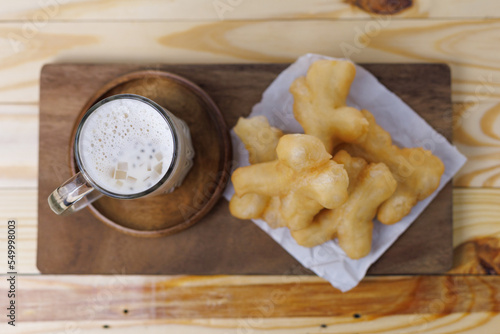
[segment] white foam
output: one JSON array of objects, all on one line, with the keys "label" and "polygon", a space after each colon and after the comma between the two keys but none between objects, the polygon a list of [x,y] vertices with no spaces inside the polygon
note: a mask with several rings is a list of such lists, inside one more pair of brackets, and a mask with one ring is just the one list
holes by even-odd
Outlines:
[{"label": "white foam", "polygon": [[87,118],[80,132],[79,151],[84,169],[93,181],[103,188],[111,192],[121,194],[132,194],[144,191],[156,184],[166,173],[172,161],[174,145],[172,133],[168,124],[159,112],[148,104],[135,99],[126,98],[109,101],[98,108]]}]

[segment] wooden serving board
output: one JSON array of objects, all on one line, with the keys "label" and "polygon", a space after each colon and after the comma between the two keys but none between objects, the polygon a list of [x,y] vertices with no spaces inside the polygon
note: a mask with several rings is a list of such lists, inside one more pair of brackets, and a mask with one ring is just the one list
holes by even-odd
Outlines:
[{"label": "wooden serving board", "polygon": [[[248,115],[253,105],[260,101],[262,92],[288,64],[185,65],[97,65],[56,64],[44,66],[41,73],[38,227],[37,265],[41,272],[47,274],[221,274],[311,274],[252,222],[239,220],[229,214],[227,201],[223,199],[196,225],[180,233],[161,238],[148,239],[129,236],[110,228],[96,218],[87,209],[64,218],[53,214],[47,204],[47,197],[57,186],[70,177],[69,149],[71,132],[81,109],[90,97],[106,83],[121,75],[135,71],[147,69],[168,71],[183,76],[197,84],[208,93],[219,107],[229,128],[233,127],[239,117]],[[370,269],[368,274],[427,274],[442,273],[450,268],[452,261],[452,189],[449,183],[414,223]],[[452,125],[450,93],[450,70],[445,64],[365,64],[364,66],[392,91],[400,97],[450,141],[452,133]]]}]

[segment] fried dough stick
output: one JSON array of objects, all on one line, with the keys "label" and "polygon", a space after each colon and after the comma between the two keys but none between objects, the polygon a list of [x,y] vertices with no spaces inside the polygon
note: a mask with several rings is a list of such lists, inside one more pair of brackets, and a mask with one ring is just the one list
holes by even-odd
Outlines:
[{"label": "fried dough stick", "polygon": [[346,99],[356,72],[355,67],[350,61],[318,60],[310,66],[306,76],[298,78],[291,84],[290,91],[294,97],[294,104],[293,109],[296,120],[300,123],[306,134],[313,135],[319,138],[325,146],[327,152],[332,153],[334,147],[340,142],[352,142],[367,132],[368,123],[359,110],[351,107],[346,106]]},{"label": "fried dough stick", "polygon": [[[249,162],[253,164],[275,160],[277,159],[276,148],[279,140],[283,135],[282,131],[276,128],[270,126],[269,122],[265,116],[258,116],[251,118],[240,118],[234,128],[235,132],[242,141],[249,153]],[[234,194],[229,203],[229,208],[232,215],[241,219],[255,219],[260,217],[268,205],[270,200],[269,196],[254,194],[256,193],[249,193],[240,197]]]},{"label": "fried dough stick", "polygon": [[331,156],[325,149],[321,141],[316,137],[302,134],[284,135],[280,140],[276,149],[278,160],[239,168],[232,174],[232,181],[237,195],[241,197],[249,193],[253,193],[266,196],[279,196],[281,201],[280,212],[288,227],[292,230],[304,228],[312,222],[314,216],[323,208],[336,208],[347,200],[348,175],[342,166],[331,160]]},{"label": "fried dough stick", "polygon": [[372,241],[373,218],[375,217],[379,205],[393,194],[396,188],[397,184],[387,166],[382,163],[372,163],[368,165],[363,159],[350,157],[345,151],[339,151],[333,159],[338,162],[342,161],[349,175],[351,188],[349,198],[343,205],[336,209],[323,211],[316,216],[312,224],[301,230],[293,231],[292,235],[299,245],[313,247],[332,239],[338,236],[340,246],[351,259],[358,259],[364,257],[370,252]]},{"label": "fried dough stick", "polygon": [[417,202],[426,198],[438,188],[444,169],[444,165],[441,160],[429,151],[422,148],[400,148],[392,144],[392,140],[390,134],[377,124],[373,115],[367,110],[361,111],[369,123],[369,131],[354,143],[341,145],[340,148],[344,149],[352,155],[362,157],[370,162],[381,162],[387,165],[398,183],[396,191],[389,199],[380,206],[377,219],[385,224],[393,224],[399,221],[410,212],[412,208]]}]

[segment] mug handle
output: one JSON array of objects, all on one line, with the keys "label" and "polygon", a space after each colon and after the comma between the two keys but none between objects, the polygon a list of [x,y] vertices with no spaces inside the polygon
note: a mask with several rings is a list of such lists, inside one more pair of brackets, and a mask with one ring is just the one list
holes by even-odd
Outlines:
[{"label": "mug handle", "polygon": [[56,189],[52,193],[48,198],[48,202],[51,209],[58,215],[66,215],[78,211],[104,195],[93,188],[84,177],[82,173],[79,172]]}]

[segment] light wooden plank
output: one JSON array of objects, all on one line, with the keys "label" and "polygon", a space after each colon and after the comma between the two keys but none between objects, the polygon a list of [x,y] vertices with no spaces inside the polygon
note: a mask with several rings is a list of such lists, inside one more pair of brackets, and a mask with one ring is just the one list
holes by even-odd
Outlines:
[{"label": "light wooden plank", "polygon": [[8,232],[7,225],[7,221],[11,219],[16,219],[16,271],[19,273],[40,273],[36,267],[37,231],[37,189],[0,189],[0,241],[0,273],[5,273],[11,271],[7,267],[7,238]]},{"label": "light wooden plank", "polygon": [[83,320],[71,321],[22,322],[15,329],[4,324],[0,324],[0,329],[2,333],[30,334],[34,333],[43,334],[77,333],[95,334],[108,333],[132,334],[139,333],[149,334],[164,333],[207,334],[247,334],[254,333],[261,334],[270,333],[275,334],[318,333],[366,334],[370,333],[409,334],[425,333],[434,334],[450,334],[459,333],[463,334],[496,333],[500,319],[500,315],[496,313],[484,312],[468,313],[458,313],[438,315],[434,314],[395,315],[397,316],[386,315],[370,319],[347,317],[284,318],[262,319],[257,318],[209,319],[146,320],[142,321],[127,320],[124,314],[124,320],[102,321]]},{"label": "light wooden plank", "polygon": [[[192,0],[188,1],[180,0],[167,1],[155,0],[128,1],[110,0],[99,1],[90,0],[17,0],[2,8],[0,15],[0,20],[10,21],[15,20],[41,20],[46,15],[51,20],[207,20],[266,19],[331,18],[366,18],[373,14],[351,5],[346,0],[316,1],[286,0],[275,0],[271,1],[261,0]],[[404,18],[474,18],[497,17],[500,10],[500,6],[496,1],[482,0],[463,0],[459,1],[449,0],[434,1],[430,0],[414,0],[414,5],[397,13],[397,17]],[[385,1],[372,1],[377,9],[377,4]]]},{"label": "light wooden plank", "polygon": [[[366,278],[354,289],[346,293],[341,293],[324,280],[302,276],[232,276],[230,278],[203,276],[57,276],[40,275],[36,276],[17,276],[17,283],[19,312],[17,317],[25,322],[40,321],[83,321],[162,320],[193,319],[229,319],[236,318],[249,321],[273,318],[335,317],[349,323],[366,321],[387,315],[404,316],[409,320],[416,321],[412,316],[416,314],[432,314],[434,319],[449,314],[484,312],[499,313],[500,305],[496,299],[487,297],[496,295],[500,286],[500,278],[493,276],[417,276]],[[0,293],[5,296],[7,289],[6,285],[0,285]]]},{"label": "light wooden plank", "polygon": [[453,240],[455,247],[467,241],[489,236],[491,237],[500,238],[500,189],[490,189],[480,188],[476,189],[470,188],[464,188],[460,189],[454,189],[454,199],[453,203],[454,225]]},{"label": "light wooden plank", "polygon": [[[497,60],[499,44],[495,42],[500,29],[500,20],[452,21],[432,20],[400,20],[379,18],[372,20],[352,20],[346,21],[322,20],[272,21],[172,22],[52,22],[26,36],[21,23],[0,23],[0,103],[36,102],[38,98],[38,83],[41,66],[49,62],[188,63],[259,62],[290,62],[305,53],[312,52],[341,57],[347,55],[357,62],[444,62],[451,65],[453,76],[453,101],[500,101],[500,70]],[[370,35],[362,35],[365,30]]]},{"label": "light wooden plank", "polygon": [[456,176],[454,185],[461,186],[500,187],[500,103],[489,101],[466,104],[460,103],[455,104],[455,114],[454,141],[460,151],[466,155],[468,159],[467,163]]},{"label": "light wooden plank", "polygon": [[15,187],[37,187],[38,163],[38,105],[0,105],[0,187],[14,188]]},{"label": "light wooden plank", "polygon": [[500,265],[498,261],[500,254],[500,208],[498,204],[500,201],[500,194],[499,189],[464,189],[455,189],[453,206],[454,220],[453,241],[454,239],[454,262],[453,267],[450,273],[475,274],[500,274]]}]

